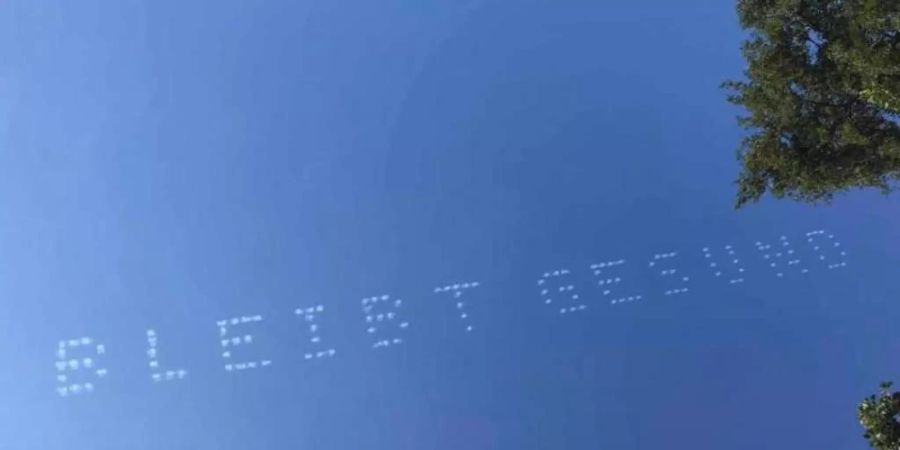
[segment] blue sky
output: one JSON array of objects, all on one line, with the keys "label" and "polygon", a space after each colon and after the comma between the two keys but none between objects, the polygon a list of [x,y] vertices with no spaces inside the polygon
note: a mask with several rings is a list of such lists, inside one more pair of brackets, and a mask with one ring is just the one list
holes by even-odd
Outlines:
[{"label": "blue sky", "polygon": [[[718,83],[741,75],[740,32],[731,1],[662,1],[265,2],[11,1],[0,8],[0,369],[0,449],[417,449],[866,448],[854,416],[856,402],[898,371],[900,208],[897,198],[853,191],[825,208],[768,200],[738,212],[732,210],[739,130]],[[63,398],[56,394],[56,342],[84,335],[103,343],[107,352],[95,359],[109,374],[95,381],[94,393]],[[271,359],[271,366],[231,374],[224,371],[216,320],[257,313],[265,320],[241,327],[255,337],[244,357]],[[397,312],[408,322],[400,345],[373,350],[360,299],[385,294],[405,302]],[[564,316],[543,303],[537,281],[545,271],[563,268],[588,310]],[[753,243],[778,242],[785,235],[810,272],[776,278]],[[588,265],[620,258],[623,292],[644,292],[640,301],[610,306]],[[801,237],[820,228],[834,234],[847,252],[847,268],[829,271],[817,262]],[[724,258],[723,245],[733,245],[746,271],[746,283],[731,286],[713,275],[700,249],[708,245]],[[670,286],[646,266],[654,253],[678,251],[675,267],[691,279],[689,293],[663,296]],[[318,323],[324,345],[337,351],[335,357],[304,361],[309,336],[294,308],[323,305]],[[184,380],[154,384],[148,367],[146,329],[156,330],[162,367],[189,371]],[[449,294],[433,294],[434,287],[472,280],[481,284],[463,295],[473,332],[466,332]]]}]

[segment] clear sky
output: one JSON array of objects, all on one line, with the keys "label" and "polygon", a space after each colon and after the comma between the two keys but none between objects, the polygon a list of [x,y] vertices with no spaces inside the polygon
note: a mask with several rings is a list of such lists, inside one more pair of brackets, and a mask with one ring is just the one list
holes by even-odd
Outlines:
[{"label": "clear sky", "polygon": [[[732,1],[485,0],[481,1],[114,1],[8,0],[0,3],[0,430],[0,450],[286,449],[656,449],[865,448],[854,405],[883,379],[899,378],[900,206],[897,198],[856,191],[823,208],[770,200],[733,212],[737,110],[726,103],[719,82],[741,74],[740,37]],[[229,326],[225,337],[253,335],[253,342],[235,347],[231,361],[272,361],[267,367],[226,372],[217,320],[260,315],[263,321]],[[840,242],[847,266],[828,271],[836,247],[823,264],[804,236],[820,228]],[[92,337],[90,346],[67,347],[65,360],[92,357],[92,369],[56,371],[58,341]],[[146,330],[154,329],[160,369],[186,371],[186,378],[153,383]],[[783,235],[801,261],[777,276],[763,255],[778,250]],[[458,299],[434,287],[478,281]],[[58,387],[91,382],[94,392],[60,396]],[[377,295],[370,334],[360,300]],[[313,323],[293,310],[320,306]],[[626,261],[592,274],[591,263]],[[307,360],[304,354],[329,349],[336,354]],[[678,252],[652,268],[653,254]],[[716,278],[710,260],[733,271]],[[642,298],[612,306],[618,294]],[[729,284],[740,265],[745,283]],[[588,308],[560,315],[559,305]],[[382,338],[402,343],[372,348]],[[322,342],[312,344],[311,324]]]}]

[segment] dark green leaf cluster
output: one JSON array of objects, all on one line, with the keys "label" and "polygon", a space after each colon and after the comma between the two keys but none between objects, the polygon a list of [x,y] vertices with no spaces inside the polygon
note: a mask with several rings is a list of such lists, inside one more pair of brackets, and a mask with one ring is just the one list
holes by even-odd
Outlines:
[{"label": "dark green leaf cluster", "polygon": [[860,403],[858,407],[858,417],[861,424],[866,430],[864,436],[873,448],[880,450],[900,450],[900,423],[897,416],[900,411],[900,392],[890,393],[889,389],[892,383],[886,382],[881,384],[881,392],[877,395],[870,396]]},{"label": "dark green leaf cluster", "polygon": [[830,200],[835,193],[857,187],[874,187],[889,192],[900,178],[900,0],[739,0],[737,10],[742,26],[751,32],[742,49],[747,65],[744,81],[728,81],[722,85],[731,91],[729,101],[745,108],[750,113],[738,120],[749,132],[737,153],[742,166],[738,181],[737,207],[755,201],[767,192],[775,196],[813,202]]}]

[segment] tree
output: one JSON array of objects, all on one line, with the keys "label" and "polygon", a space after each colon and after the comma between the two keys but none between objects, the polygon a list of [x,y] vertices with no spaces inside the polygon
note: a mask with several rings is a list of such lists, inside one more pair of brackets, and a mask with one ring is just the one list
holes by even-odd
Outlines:
[{"label": "tree", "polygon": [[878,450],[900,450],[900,423],[896,417],[900,411],[900,392],[890,393],[889,389],[893,383],[885,382],[881,384],[881,392],[877,395],[871,395],[861,402],[858,407],[858,417],[861,424],[866,430],[864,436],[872,447]]},{"label": "tree", "polygon": [[750,113],[737,121],[750,132],[742,141],[737,155],[742,167],[737,180],[737,208],[757,201],[767,192],[776,197],[812,202],[830,201],[835,193],[854,188],[875,187],[886,193],[894,189],[900,177],[900,0],[738,0],[737,11],[742,27],[751,33],[741,46],[746,61],[745,81],[727,81],[722,85],[731,92],[727,100],[744,108]]}]

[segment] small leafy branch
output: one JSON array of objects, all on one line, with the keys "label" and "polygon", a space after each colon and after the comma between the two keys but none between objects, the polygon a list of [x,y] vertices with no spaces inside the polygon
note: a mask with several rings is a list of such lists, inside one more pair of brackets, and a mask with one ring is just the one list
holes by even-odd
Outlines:
[{"label": "small leafy branch", "polygon": [[858,416],[860,423],[866,430],[864,436],[872,447],[878,450],[900,450],[900,421],[898,421],[898,413],[900,413],[900,392],[890,392],[891,382],[884,382],[880,384],[881,390],[879,394],[869,396],[858,405]]}]

